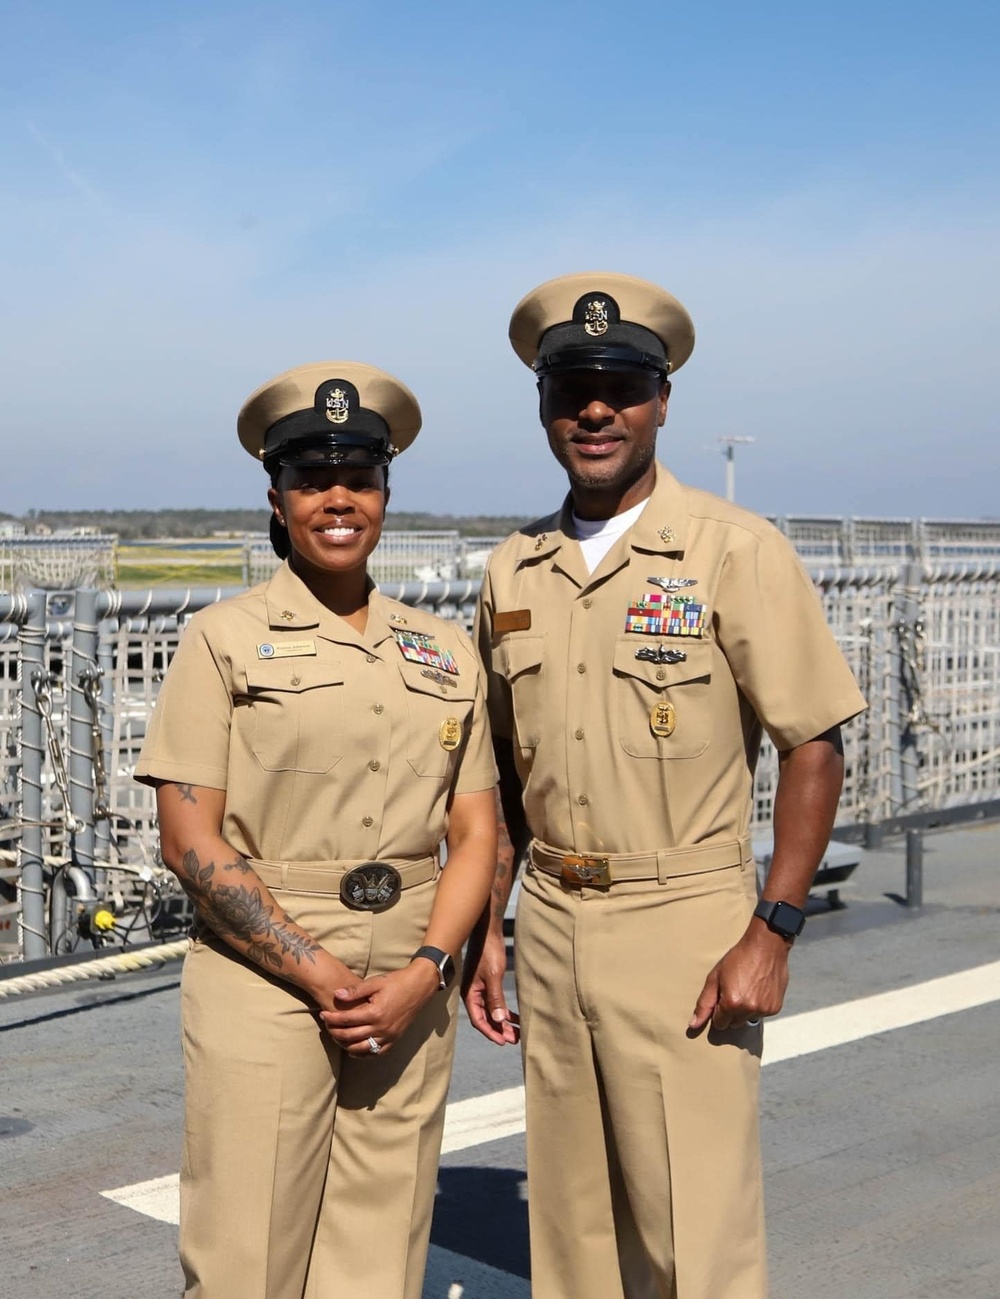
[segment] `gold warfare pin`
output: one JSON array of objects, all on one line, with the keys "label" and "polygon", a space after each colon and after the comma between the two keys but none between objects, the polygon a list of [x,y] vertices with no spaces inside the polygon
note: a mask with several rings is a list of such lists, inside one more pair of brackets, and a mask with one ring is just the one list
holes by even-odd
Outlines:
[{"label": "gold warfare pin", "polygon": [[667,701],[660,701],[653,706],[650,712],[650,728],[652,733],[661,738],[667,738],[674,732],[676,725],[676,711],[673,705]]}]

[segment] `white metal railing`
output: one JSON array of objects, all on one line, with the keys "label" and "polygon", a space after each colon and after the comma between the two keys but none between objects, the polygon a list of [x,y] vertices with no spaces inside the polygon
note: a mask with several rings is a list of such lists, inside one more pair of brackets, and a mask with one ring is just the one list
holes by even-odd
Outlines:
[{"label": "white metal railing", "polygon": [[[120,943],[170,933],[169,917],[186,905],[158,864],[153,794],[131,778],[160,683],[192,611],[227,593],[213,590],[124,592],[83,589],[73,592],[0,595],[0,961],[64,950],[81,941],[81,916],[102,897],[118,898],[120,924],[108,937]],[[869,710],[845,731],[847,770],[838,823],[843,829],[892,824],[916,815],[995,804],[1000,798],[1000,561],[957,563],[810,567],[829,622],[869,701]],[[478,579],[383,584],[387,594],[469,622]],[[765,743],[755,781],[755,826],[769,824],[777,758]]]}]

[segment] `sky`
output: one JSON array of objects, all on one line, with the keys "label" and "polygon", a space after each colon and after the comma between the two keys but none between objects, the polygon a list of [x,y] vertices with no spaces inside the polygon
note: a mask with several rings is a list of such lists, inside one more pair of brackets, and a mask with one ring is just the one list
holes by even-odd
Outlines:
[{"label": "sky", "polygon": [[1000,8],[994,0],[747,3],[743,0],[505,3],[500,5],[313,2],[0,0],[0,372],[2,376],[0,510],[263,506],[266,476],[236,442],[235,417],[246,395],[271,376],[306,360],[362,359],[400,376],[421,400],[424,431],[393,469],[393,508],[464,514],[547,514],[566,490],[540,430],[533,379],[506,342],[510,310],[536,283],[573,270],[618,270],[659,282],[687,305],[697,328],[695,354],[676,378],[659,455],[685,482],[723,492],[722,436],[754,438],[736,451],[737,500],[766,515],[1000,517],[1000,441],[995,393],[1000,337]]}]

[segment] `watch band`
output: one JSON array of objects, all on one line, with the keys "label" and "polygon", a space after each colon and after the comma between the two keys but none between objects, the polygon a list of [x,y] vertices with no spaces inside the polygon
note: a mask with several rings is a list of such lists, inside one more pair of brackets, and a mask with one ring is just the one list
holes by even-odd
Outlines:
[{"label": "watch band", "polygon": [[762,899],[757,905],[753,914],[764,921],[772,931],[791,941],[802,932],[806,919],[804,911],[790,903],[779,900],[775,901]]},{"label": "watch band", "polygon": [[439,981],[439,987],[442,991],[449,987],[455,976],[455,968],[453,958],[447,953],[439,948],[431,946],[422,946],[411,956],[411,961],[420,958],[428,959],[437,967]]}]

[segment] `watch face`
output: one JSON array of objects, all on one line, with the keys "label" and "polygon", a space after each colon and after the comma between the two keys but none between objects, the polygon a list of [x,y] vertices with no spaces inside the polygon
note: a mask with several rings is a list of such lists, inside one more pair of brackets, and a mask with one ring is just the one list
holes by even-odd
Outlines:
[{"label": "watch face", "polygon": [[788,903],[779,900],[775,905],[768,923],[774,929],[785,936],[794,937],[800,933],[805,923],[805,916],[802,911]]},{"label": "watch face", "polygon": [[452,957],[448,955],[439,967],[441,982],[445,987],[450,986],[455,976],[455,965]]}]

